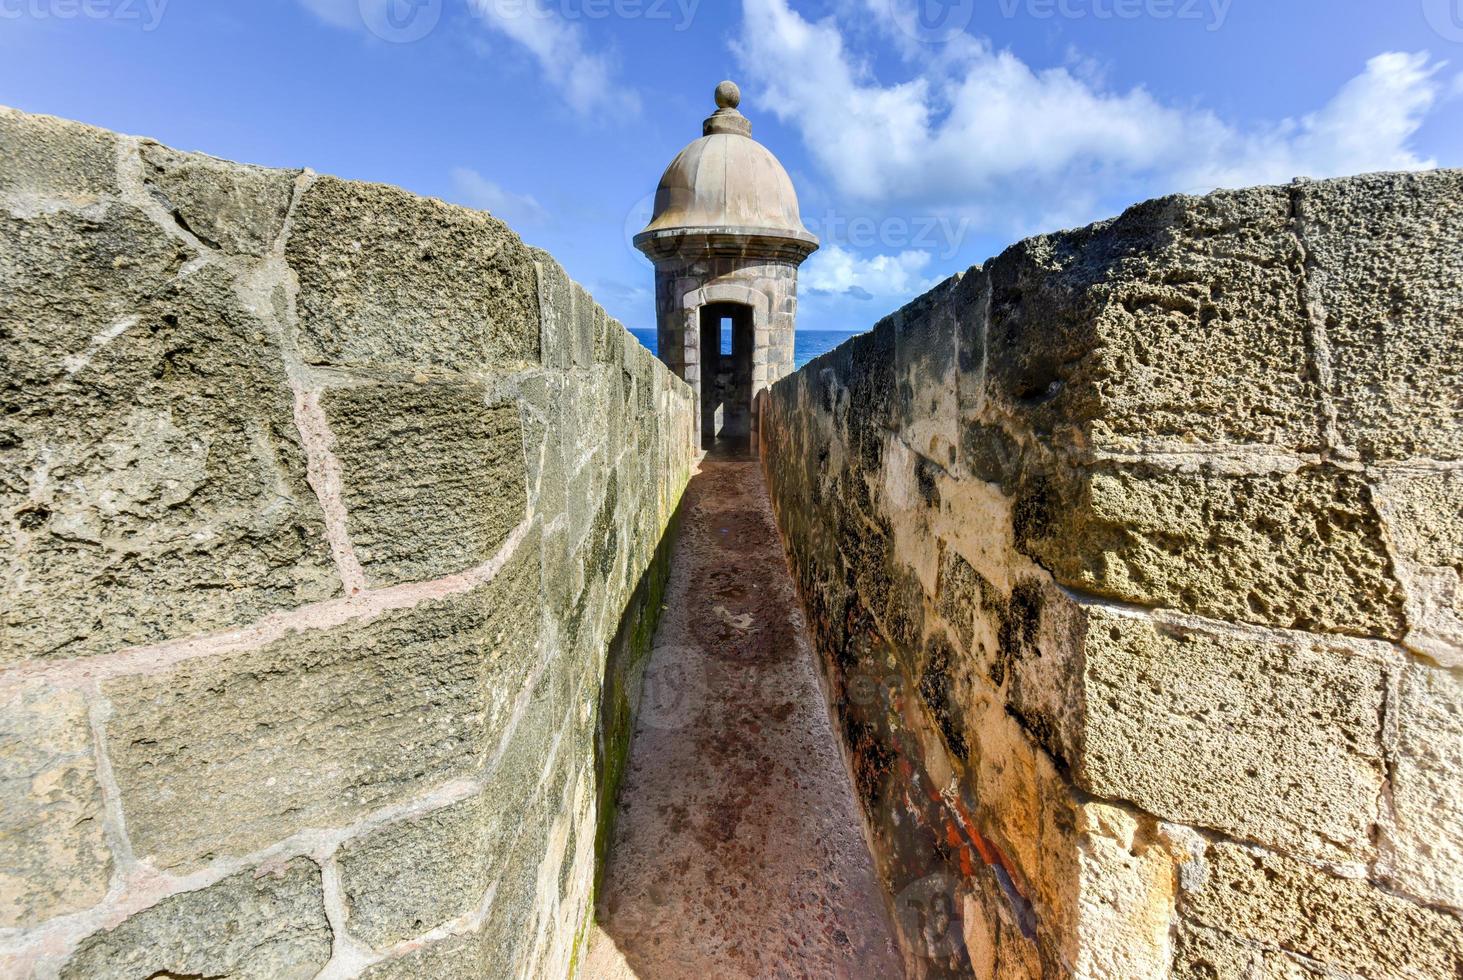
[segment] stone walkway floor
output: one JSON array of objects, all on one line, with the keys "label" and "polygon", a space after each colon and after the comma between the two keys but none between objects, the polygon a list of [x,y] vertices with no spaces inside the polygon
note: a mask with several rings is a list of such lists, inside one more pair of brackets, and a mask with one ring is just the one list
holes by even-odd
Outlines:
[{"label": "stone walkway floor", "polygon": [[647,673],[644,701],[633,744],[595,937],[585,967],[586,977],[661,980],[784,977],[898,978],[903,974],[848,779],[829,724],[802,618],[756,461],[708,458],[690,484],[662,620]]}]

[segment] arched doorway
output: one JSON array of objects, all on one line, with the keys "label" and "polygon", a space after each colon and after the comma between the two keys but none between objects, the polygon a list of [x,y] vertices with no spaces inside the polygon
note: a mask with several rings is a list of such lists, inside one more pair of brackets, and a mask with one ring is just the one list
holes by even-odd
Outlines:
[{"label": "arched doorway", "polygon": [[754,309],[749,305],[731,302],[707,303],[699,309],[700,335],[702,438],[703,448],[710,449],[716,444],[741,445],[749,442],[752,434],[754,355],[756,337]]}]

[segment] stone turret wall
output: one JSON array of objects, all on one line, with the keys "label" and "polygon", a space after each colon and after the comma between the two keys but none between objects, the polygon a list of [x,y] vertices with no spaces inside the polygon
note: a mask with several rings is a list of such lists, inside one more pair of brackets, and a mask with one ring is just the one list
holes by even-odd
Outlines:
[{"label": "stone turret wall", "polygon": [[697,433],[692,393],[556,266],[493,217],[385,187],[233,164],[62,121],[0,110],[0,570],[0,974],[69,977],[565,976],[583,934],[601,845],[666,571],[664,540],[688,477]]},{"label": "stone turret wall", "polygon": [[795,363],[794,342],[797,305],[798,264],[788,261],[753,261],[725,256],[709,255],[684,258],[668,258],[657,261],[656,298],[659,355],[677,376],[686,379],[700,400],[704,389],[708,398],[717,395],[718,379],[703,372],[712,360],[701,349],[701,307],[709,303],[734,303],[750,308],[753,322],[753,360],[750,380],[751,390],[745,404],[729,404],[724,408],[732,431],[744,433],[751,424],[751,407],[760,392],[792,372]]},{"label": "stone turret wall", "polygon": [[763,413],[763,454],[775,508],[825,666],[827,684],[913,975],[1000,977],[1456,977],[1463,973],[1463,243],[1463,171],[1365,177],[1146,202],[1109,223],[1028,240],[945,284],[772,389]]}]

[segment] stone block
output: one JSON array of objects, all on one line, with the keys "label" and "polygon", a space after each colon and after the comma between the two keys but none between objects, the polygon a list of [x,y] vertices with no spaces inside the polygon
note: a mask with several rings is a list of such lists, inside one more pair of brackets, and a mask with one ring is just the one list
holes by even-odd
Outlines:
[{"label": "stone block", "polygon": [[598,425],[604,430],[607,451],[612,458],[628,448],[634,442],[634,435],[625,433],[626,419],[626,409],[620,394],[618,371],[601,371],[595,383],[603,414]]},{"label": "stone block", "polygon": [[552,256],[540,249],[531,249],[535,264],[539,306],[541,363],[546,369],[565,370],[572,365],[572,341],[574,324],[572,283],[567,274]]},{"label": "stone block", "polygon": [[1306,290],[1314,318],[1323,318],[1331,372],[1331,390],[1341,442],[1370,459],[1428,458],[1463,460],[1463,405],[1458,398],[1458,365],[1463,362],[1463,297],[1457,288],[1459,267],[1463,267],[1463,239],[1442,231],[1463,222],[1463,170],[1416,174],[1387,173],[1305,184],[1296,188],[1296,225],[1308,254]]},{"label": "stone block", "polygon": [[103,806],[85,698],[78,691],[48,690],[40,683],[31,683],[0,691],[0,861],[0,928],[28,928],[57,916],[86,909],[102,900],[107,892],[113,863],[103,833]]},{"label": "stone block", "polygon": [[540,557],[536,539],[529,539],[493,582],[468,593],[324,630],[295,633],[257,650],[187,661],[159,675],[120,678],[103,685],[115,710],[106,730],[134,851],[163,869],[191,868],[222,855],[250,853],[307,827],[341,826],[384,806],[406,802],[430,786],[477,773],[511,718],[513,703],[538,654]]},{"label": "stone block", "polygon": [[1174,980],[1246,980],[1253,975],[1259,954],[1257,950],[1221,932],[1185,924],[1176,931],[1176,951],[1171,975]]},{"label": "stone block", "polygon": [[1458,672],[1414,664],[1402,671],[1396,694],[1394,744],[1390,746],[1391,778],[1391,815],[1382,822],[1380,846],[1385,873],[1401,890],[1433,903],[1463,911],[1463,780],[1463,681]]},{"label": "stone block", "polygon": [[522,433],[525,463],[525,487],[528,511],[534,514],[543,514],[542,499],[546,490],[544,479],[545,472],[552,467],[550,455],[555,443],[555,430],[561,425],[557,414],[558,402],[556,388],[559,376],[552,372],[536,372],[519,378],[515,386],[515,399]]},{"label": "stone block", "polygon": [[[1042,967],[1037,946],[1023,935],[1020,923],[1016,921],[1009,903],[998,887],[990,887],[991,894],[981,887],[952,896],[961,902],[958,924],[972,976],[985,980],[1029,980],[1042,976]],[[992,876],[980,876],[976,880],[994,880]]]},{"label": "stone block", "polygon": [[1374,470],[1374,491],[1406,602],[1407,625],[1406,646],[1448,668],[1463,668],[1463,470],[1447,470],[1400,468],[1379,473]]},{"label": "stone block", "polygon": [[[547,897],[541,890],[543,879],[541,872],[549,850],[549,826],[543,821],[550,805],[545,801],[525,811],[523,831],[505,863],[496,883],[493,913],[483,927],[480,941],[484,966],[482,977],[517,977],[522,958],[533,949],[538,917],[551,911],[542,906]],[[568,803],[561,798],[552,801],[555,806],[568,810]]]},{"label": "stone block", "polygon": [[433,579],[489,561],[527,513],[527,490],[523,435],[516,405],[489,405],[486,390],[480,384],[377,382],[327,391],[321,401],[333,434],[343,473],[343,494],[351,537],[370,585],[386,585]]},{"label": "stone block", "polygon": [[576,282],[571,282],[573,297],[574,318],[571,326],[570,345],[573,368],[587,368],[593,364],[597,336],[601,331],[607,315],[585,288]]},{"label": "stone block", "polygon": [[600,502],[605,486],[607,474],[604,464],[604,453],[592,451],[580,457],[584,462],[570,479],[566,488],[566,513],[570,545],[576,554],[580,553],[586,545],[586,539],[598,514]]},{"label": "stone block", "polygon": [[1094,802],[1073,808],[1082,840],[1076,849],[1077,880],[1074,886],[1077,926],[1067,938],[1077,977],[1164,978],[1172,956],[1171,933],[1175,910],[1176,862],[1163,836],[1150,821],[1123,808]]},{"label": "stone block", "polygon": [[990,650],[988,676],[994,684],[1006,680],[1006,708],[1020,723],[1033,740],[1063,766],[1071,767],[1080,756],[1085,720],[1083,710],[1084,666],[1083,639],[1088,629],[1080,606],[1064,595],[1062,590],[1044,577],[1032,576],[1019,579],[1007,595],[987,584],[982,587],[979,616],[985,626],[980,650]]},{"label": "stone block", "polygon": [[1386,777],[1380,730],[1387,646],[1375,644],[1376,650],[1341,649],[1299,634],[1268,634],[1258,630],[1216,632],[1169,618],[1151,619],[1088,606],[1085,654],[1083,753],[1075,774],[1083,789],[1107,798],[1127,800],[1168,821],[1203,827],[1286,851],[1337,862],[1368,859],[1377,801]]},{"label": "stone block", "polygon": [[423,816],[401,821],[343,846],[339,858],[351,933],[378,950],[417,937],[478,909],[513,847],[532,802],[546,780],[544,772],[568,705],[557,692],[567,678],[564,661],[545,674],[530,697],[526,711],[511,735],[499,769],[488,776],[487,788],[478,795]]},{"label": "stone block", "polygon": [[231,627],[339,593],[339,581],[324,538],[321,510],[305,479],[305,465],[281,350],[273,329],[240,303],[230,274],[213,265],[178,278],[179,268],[193,256],[132,208],[113,203],[85,213],[55,211],[21,219],[0,211],[0,238],[9,246],[0,258],[0,330],[10,337],[0,360],[9,383],[0,393],[0,499],[19,525],[0,573],[7,599],[0,618],[2,661],[86,655]]},{"label": "stone block", "polygon": [[832,368],[848,393],[848,408],[845,422],[851,435],[859,442],[882,442],[885,430],[898,431],[898,388],[895,374],[897,339],[893,321],[886,318],[869,333],[854,338],[823,357],[828,359],[823,368]]},{"label": "stone block", "polygon": [[383,949],[428,933],[458,917],[477,910],[488,890],[491,870],[502,845],[486,836],[485,797],[477,796],[429,814],[390,825],[358,841],[346,842],[339,853],[342,887],[349,914],[349,932],[373,948]]},{"label": "stone block", "polygon": [[134,980],[138,978],[228,977],[243,980],[307,980],[317,974],[331,958],[332,932],[325,915],[320,868],[307,858],[297,858],[280,869],[241,872],[201,890],[174,895],[134,915],[112,929],[87,937],[61,971],[62,980]]},{"label": "stone block", "polygon": [[612,318],[606,318],[606,329],[603,335],[603,344],[596,347],[596,358],[597,362],[614,366],[622,363],[624,345],[633,342],[637,342],[622,323]]},{"label": "stone block", "polygon": [[307,189],[296,210],[286,256],[298,279],[299,345],[308,364],[385,368],[445,367],[463,371],[536,362],[541,358],[537,276],[532,253],[506,225],[487,214],[417,196],[395,188],[320,177]]},{"label": "stone block", "polygon": [[298,171],[273,170],[228,162],[200,154],[179,152],[150,141],[143,141],[140,149],[145,185],[181,227],[196,236],[203,245],[229,253],[261,257],[271,254],[289,211]]},{"label": "stone block", "polygon": [[1258,977],[1267,980],[1330,980],[1338,975],[1327,969],[1287,955],[1282,951],[1262,948],[1242,941],[1220,931],[1185,925],[1176,931],[1176,951],[1171,976],[1173,980],[1251,980]]},{"label": "stone block", "polygon": [[1313,450],[1320,439],[1320,394],[1312,379],[1307,342],[1308,323],[1299,302],[1295,271],[1303,257],[1291,225],[1291,201],[1285,188],[1259,188],[1202,197],[1169,197],[1137,205],[1113,221],[1021,242],[985,267],[991,280],[987,395],[1039,434],[1061,434],[1062,441],[1118,448],[1154,441],[1263,444]]},{"label": "stone block", "polygon": [[501,855],[507,853],[507,845],[523,831],[531,802],[549,788],[570,762],[561,751],[556,758],[556,745],[566,731],[565,717],[569,710],[568,693],[572,680],[572,661],[563,658],[541,673],[528,697],[523,716],[511,734],[508,746],[497,769],[487,775],[484,807],[485,833],[493,839]]},{"label": "stone block", "polygon": [[1463,557],[1463,469],[1419,472],[1400,470],[1384,474],[1379,480],[1378,505],[1387,521],[1389,534],[1395,550],[1407,560],[1421,566],[1447,567],[1457,565]]},{"label": "stone block", "polygon": [[485,953],[481,931],[451,937],[386,960],[361,972],[361,980],[422,980],[426,978],[460,978],[493,976],[486,970]]},{"label": "stone block", "polygon": [[960,414],[958,402],[959,355],[959,333],[957,327],[957,280],[951,280],[894,316],[896,344],[896,382],[898,389],[899,435],[911,450],[945,468],[953,467],[960,440]]},{"label": "stone block", "polygon": [[[565,402],[564,437],[568,463],[572,466],[581,468],[589,464],[592,456],[599,455],[598,465],[603,466],[608,456],[609,449],[607,445],[609,401],[612,393],[607,378],[602,375],[581,375],[573,378],[569,383],[569,392]],[[595,474],[602,478],[603,473]]]},{"label": "stone block", "polygon": [[1180,903],[1189,924],[1207,927],[1255,944],[1301,956],[1329,970],[1367,977],[1406,977],[1421,980],[1453,980],[1463,972],[1463,922],[1453,916],[1392,895],[1363,880],[1341,878],[1291,858],[1222,842],[1207,850],[1204,873]]},{"label": "stone block", "polygon": [[1139,465],[1099,468],[1069,482],[1032,481],[1016,504],[1017,544],[1044,564],[1065,585],[1134,603],[1169,607],[1214,618],[1399,640],[1404,632],[1402,603],[1370,489],[1361,475],[1323,465],[1290,473],[1243,476],[1170,472]]},{"label": "stone block", "polygon": [[0,105],[0,193],[58,198],[74,206],[84,206],[102,197],[119,193],[116,171],[119,139],[114,133],[51,116],[31,115]]}]

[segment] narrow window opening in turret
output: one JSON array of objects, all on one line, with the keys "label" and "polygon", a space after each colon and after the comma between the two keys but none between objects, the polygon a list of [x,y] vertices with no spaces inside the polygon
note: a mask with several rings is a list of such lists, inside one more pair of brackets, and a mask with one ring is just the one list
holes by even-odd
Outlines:
[{"label": "narrow window opening in turret", "polygon": [[715,443],[741,444],[750,441],[752,428],[753,376],[755,337],[754,314],[752,307],[736,303],[713,303],[700,309],[703,447],[710,448]]}]

